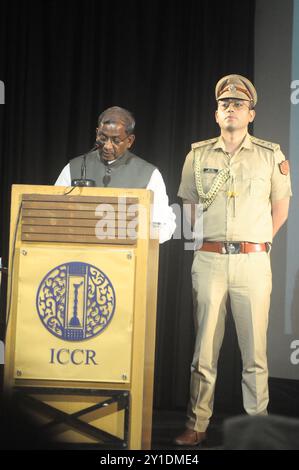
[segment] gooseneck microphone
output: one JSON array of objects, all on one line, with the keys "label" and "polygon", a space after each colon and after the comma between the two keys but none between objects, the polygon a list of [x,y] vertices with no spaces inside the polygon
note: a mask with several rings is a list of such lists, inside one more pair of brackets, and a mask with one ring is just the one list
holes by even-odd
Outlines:
[{"label": "gooseneck microphone", "polygon": [[83,155],[81,169],[81,178],[79,179],[73,179],[71,183],[72,186],[85,187],[93,187],[97,186],[95,180],[89,179],[86,178],[86,159],[87,155],[97,149],[99,145],[96,142],[92,149],[87,152],[87,153]]}]

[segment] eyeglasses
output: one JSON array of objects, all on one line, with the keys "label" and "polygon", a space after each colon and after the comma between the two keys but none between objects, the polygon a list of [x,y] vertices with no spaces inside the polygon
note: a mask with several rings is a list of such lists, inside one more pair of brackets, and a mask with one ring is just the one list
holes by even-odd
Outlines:
[{"label": "eyeglasses", "polygon": [[130,136],[128,134],[125,138],[121,139],[118,137],[110,137],[104,134],[97,134],[97,142],[103,145],[104,145],[109,141],[110,141],[112,145],[117,147]]},{"label": "eyeglasses", "polygon": [[224,111],[228,109],[229,109],[230,105],[232,105],[235,110],[241,110],[245,108],[246,107],[249,109],[251,109],[249,105],[248,107],[248,101],[244,100],[227,100],[223,101],[219,100],[218,104],[218,108],[219,108]]}]

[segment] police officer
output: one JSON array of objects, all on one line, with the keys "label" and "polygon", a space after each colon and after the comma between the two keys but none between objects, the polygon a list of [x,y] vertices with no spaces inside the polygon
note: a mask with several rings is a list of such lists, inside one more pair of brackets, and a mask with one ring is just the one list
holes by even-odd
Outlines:
[{"label": "police officer", "polygon": [[196,338],[195,348],[191,371],[191,394],[187,415],[186,429],[175,441],[177,445],[194,446],[206,439],[206,431],[212,414],[218,357],[224,334],[227,296],[229,296],[243,362],[242,383],[243,401],[246,412],[251,415],[267,415],[268,395],[268,374],[266,352],[266,337],[272,280],[269,254],[272,240],[287,218],[291,192],[289,166],[278,144],[258,139],[248,134],[248,126],[254,119],[257,94],[253,84],[245,77],[238,75],[228,75],[218,81],[215,92],[218,106],[215,115],[221,133],[219,137],[193,144],[184,165],[178,194],[185,204],[192,204],[192,224],[195,222],[195,204],[203,204],[203,245],[195,250],[192,268]]}]

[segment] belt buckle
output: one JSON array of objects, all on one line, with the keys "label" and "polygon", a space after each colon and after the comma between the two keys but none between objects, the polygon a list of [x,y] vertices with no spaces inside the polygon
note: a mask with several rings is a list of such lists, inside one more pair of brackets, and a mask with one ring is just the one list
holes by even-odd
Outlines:
[{"label": "belt buckle", "polygon": [[228,254],[240,254],[240,243],[228,242],[224,242],[223,253]]}]

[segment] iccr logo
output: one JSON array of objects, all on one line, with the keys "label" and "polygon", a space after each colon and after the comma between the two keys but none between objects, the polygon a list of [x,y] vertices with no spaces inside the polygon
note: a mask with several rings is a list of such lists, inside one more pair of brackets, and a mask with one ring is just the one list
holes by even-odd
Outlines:
[{"label": "iccr logo", "polygon": [[107,276],[99,269],[92,265],[80,262],[71,262],[57,266],[47,273],[40,284],[37,292],[36,303],[38,314],[43,324],[48,330],[53,335],[64,340],[71,341],[78,341],[87,340],[98,335],[104,331],[111,321],[115,311],[116,300],[113,286]]}]

